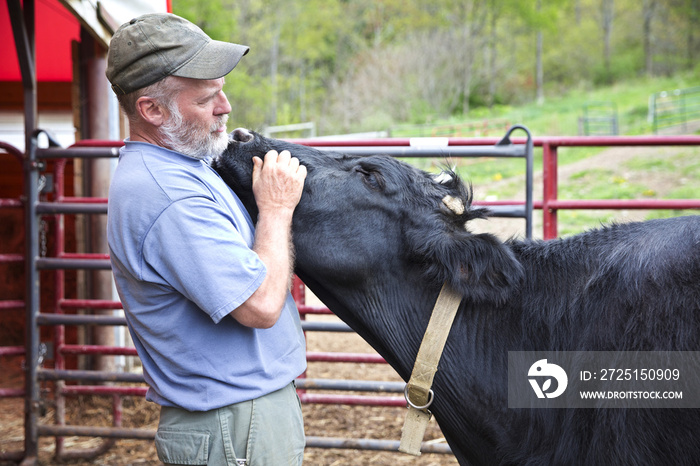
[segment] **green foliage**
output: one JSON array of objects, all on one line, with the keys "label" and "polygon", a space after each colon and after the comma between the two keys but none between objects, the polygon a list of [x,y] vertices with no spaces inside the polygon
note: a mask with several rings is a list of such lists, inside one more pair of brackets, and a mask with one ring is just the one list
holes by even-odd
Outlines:
[{"label": "green foliage", "polygon": [[210,2],[194,0],[175,0],[175,13],[195,23],[206,32],[211,37],[216,40],[229,41],[235,42],[235,36],[237,28],[236,16],[233,13],[232,3],[227,5],[214,2]]},{"label": "green foliage", "polygon": [[[576,132],[578,104],[565,108],[556,105],[558,95],[579,93],[582,101],[601,88],[647,76],[642,15],[643,3],[636,0],[615,0],[614,5],[609,64],[605,59],[599,0],[550,0],[542,2],[510,0],[291,0],[172,0],[174,12],[194,21],[214,38],[246,44],[252,49],[229,79],[226,89],[235,110],[232,118],[238,125],[251,126],[315,121],[320,132],[379,130],[398,123],[420,123],[450,118],[465,119],[502,114],[504,107],[528,104],[519,114],[539,121],[527,125],[541,126],[540,134],[571,134]],[[667,76],[685,72],[691,85],[700,84],[700,34],[694,32],[700,14],[698,1],[657,2],[651,30],[652,74]],[[535,93],[535,35],[542,32],[545,104],[549,118],[532,103]],[[617,103],[621,116],[640,117],[645,101],[638,101],[631,105]],[[633,133],[647,130],[642,124],[629,125]]]},{"label": "green foliage", "polygon": [[607,70],[604,65],[598,64],[593,69],[592,81],[595,86],[608,86],[631,77],[635,77],[639,70],[638,64],[644,61],[642,49],[631,49],[623,53],[620,53],[610,65]]}]

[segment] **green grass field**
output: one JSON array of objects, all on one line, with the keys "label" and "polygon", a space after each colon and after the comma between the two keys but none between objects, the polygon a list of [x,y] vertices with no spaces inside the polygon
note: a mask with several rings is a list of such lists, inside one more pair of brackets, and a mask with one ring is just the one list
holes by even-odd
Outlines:
[{"label": "green grass field", "polygon": [[[686,147],[652,150],[629,148],[624,160],[617,163],[612,152],[611,159],[606,158],[607,148],[559,148],[559,199],[700,199],[700,147]],[[467,121],[453,119],[436,123],[441,127],[472,122],[478,120],[497,119],[527,126],[534,137],[578,135],[578,120],[583,114],[584,105],[591,102],[612,102],[617,107],[620,134],[634,135],[651,134],[651,128],[647,118],[648,98],[656,92],[699,86],[700,76],[686,75],[672,78],[642,79],[599,89],[573,89],[567,95],[549,98],[543,105],[531,104],[516,108],[502,107],[490,111],[480,110],[471,112],[472,119]],[[491,199],[513,199],[522,196],[525,167],[521,159],[456,159],[450,160],[420,159],[409,161],[426,170],[436,172],[446,165],[453,167],[465,179],[470,181],[484,197]],[[580,232],[613,221],[623,221],[631,217],[627,211],[559,211],[559,234],[563,236]],[[633,214],[631,218],[653,218],[692,214],[700,214],[698,210],[684,212],[676,211],[652,211]],[[542,171],[542,151],[536,148],[534,159],[535,173]],[[534,199],[542,199],[541,186],[535,186]],[[392,130],[392,137],[413,136],[396,130]],[[565,168],[580,167],[572,171]],[[635,156],[638,151],[644,155]]]}]

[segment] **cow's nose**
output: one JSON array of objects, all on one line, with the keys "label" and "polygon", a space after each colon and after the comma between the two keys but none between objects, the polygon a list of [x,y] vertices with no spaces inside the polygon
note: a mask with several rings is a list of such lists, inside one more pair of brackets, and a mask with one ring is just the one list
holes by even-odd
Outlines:
[{"label": "cow's nose", "polygon": [[242,143],[248,142],[253,139],[253,134],[246,129],[244,128],[237,128],[232,132],[232,136],[233,140],[239,142],[244,142]]}]

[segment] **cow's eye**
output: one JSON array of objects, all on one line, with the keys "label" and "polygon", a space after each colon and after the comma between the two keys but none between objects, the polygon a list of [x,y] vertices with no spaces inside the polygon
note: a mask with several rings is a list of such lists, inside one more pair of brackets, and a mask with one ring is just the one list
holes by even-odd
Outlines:
[{"label": "cow's eye", "polygon": [[380,191],[384,189],[384,181],[381,175],[378,171],[373,170],[362,167],[357,167],[356,171],[361,174],[363,181],[369,188],[373,190]]}]

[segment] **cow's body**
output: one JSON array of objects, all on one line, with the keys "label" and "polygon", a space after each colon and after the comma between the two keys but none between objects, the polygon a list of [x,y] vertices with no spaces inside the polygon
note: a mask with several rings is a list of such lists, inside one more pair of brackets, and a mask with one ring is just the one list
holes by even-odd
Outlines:
[{"label": "cow's body", "polygon": [[[324,303],[363,337],[407,380],[435,300],[444,281],[465,296],[449,336],[434,383],[435,401],[431,409],[461,464],[697,464],[700,454],[700,409],[508,409],[507,404],[507,351],[544,350],[694,350],[700,350],[700,216],[611,226],[558,241],[501,241],[489,234],[471,234],[464,223],[485,213],[471,207],[471,192],[455,177],[440,183],[428,174],[386,156],[357,157],[326,153],[236,130],[228,150],[213,164],[255,217],[256,209],[250,188],[251,156],[288,148],[310,172],[293,223],[298,275]],[[466,211],[458,216],[441,201],[447,195],[460,200]]]}]

